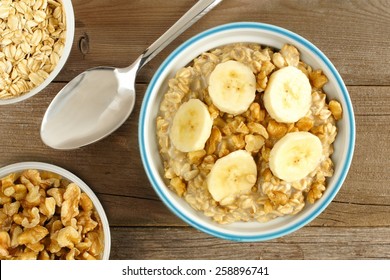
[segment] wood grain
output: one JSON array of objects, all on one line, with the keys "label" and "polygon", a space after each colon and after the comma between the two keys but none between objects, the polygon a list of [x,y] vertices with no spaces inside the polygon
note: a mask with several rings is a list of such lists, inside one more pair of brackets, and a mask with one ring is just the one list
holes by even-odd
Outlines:
[{"label": "wood grain", "polygon": [[[364,1],[360,0],[344,1],[326,1],[314,0],[308,1],[292,0],[266,0],[259,2],[252,0],[226,0],[179,37],[141,71],[137,81],[147,82],[166,56],[181,43],[199,32],[218,25],[231,22],[250,21],[268,23],[288,29],[306,38],[322,50],[332,61],[348,85],[390,85],[390,59],[386,52],[389,40],[390,12],[390,1]],[[72,52],[68,63],[57,80],[66,81],[88,68],[102,65],[124,67],[129,65],[156,39],[162,34],[196,2],[195,0],[167,1],[158,0],[138,1],[117,0],[108,2],[104,0],[91,0],[87,1],[73,1],[76,19],[76,30]],[[88,38],[88,48],[85,48],[85,38]]]},{"label": "wood grain", "polygon": [[112,248],[110,258],[115,259],[231,259],[252,259],[259,260],[274,259],[278,260],[293,259],[390,259],[390,242],[388,237],[390,232],[389,227],[369,228],[329,228],[305,227],[287,236],[270,241],[251,243],[239,243],[215,238],[204,234],[191,228],[116,228],[112,228]]},{"label": "wood grain", "polygon": [[[92,188],[104,206],[111,226],[112,236],[111,259],[384,259],[389,259],[390,245],[390,144],[390,56],[389,47],[390,2],[377,0],[322,1],[318,0],[263,0],[226,0],[179,37],[160,54],[141,70],[137,79],[137,96],[135,110],[126,122],[111,135],[97,143],[73,151],[58,151],[45,146],[40,139],[39,130],[45,110],[58,91],[71,79],[84,70],[98,65],[127,66],[194,4],[196,0],[164,1],[160,0],[136,1],[73,0],[76,19],[76,31],[71,56],[57,79],[38,95],[14,105],[0,106],[0,166],[22,161],[39,161],[56,164],[76,174]],[[313,42],[330,58],[345,80],[353,105],[356,121],[356,141],[354,157],[346,180],[336,197],[323,213],[308,225],[293,234],[271,241],[255,243],[237,243],[215,238],[190,227],[170,212],[155,193],[147,178],[140,158],[137,133],[140,106],[148,83],[161,62],[176,47],[190,37],[206,29],[217,25],[237,21],[253,21],[273,24],[292,30]]]}]

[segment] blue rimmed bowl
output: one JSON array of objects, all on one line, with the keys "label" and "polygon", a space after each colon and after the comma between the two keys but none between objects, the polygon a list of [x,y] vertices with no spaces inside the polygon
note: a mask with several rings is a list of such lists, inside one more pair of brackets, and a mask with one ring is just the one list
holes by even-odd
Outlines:
[{"label": "blue rimmed bowl", "polygon": [[[249,22],[239,22],[219,26],[205,31],[189,39],[180,46],[164,61],[155,74],[150,83],[145,94],[140,113],[139,124],[139,142],[141,156],[146,173],[154,189],[161,199],[171,211],[187,223],[204,232],[217,237],[237,241],[262,241],[277,238],[291,233],[306,225],[318,216],[331,202],[341,187],[347,175],[352,159],[355,141],[355,123],[352,105],[347,89],[339,73],[327,57],[314,45],[302,37],[288,30],[275,26],[266,24]],[[221,225],[214,222],[202,213],[195,210],[168,188],[163,176],[164,172],[162,161],[160,157],[156,132],[156,119],[161,101],[168,87],[168,80],[173,77],[178,70],[184,67],[201,53],[220,46],[240,42],[251,42],[280,49],[284,44],[291,44],[298,48],[301,54],[301,60],[310,65],[315,69],[322,69],[330,81],[323,87],[330,99],[337,99],[343,107],[343,118],[338,121],[338,134],[334,144],[335,152],[332,157],[335,167],[334,175],[328,181],[327,188],[321,199],[312,205],[308,205],[299,213],[293,216],[281,217],[265,223],[251,222],[238,222],[227,225]]]}]

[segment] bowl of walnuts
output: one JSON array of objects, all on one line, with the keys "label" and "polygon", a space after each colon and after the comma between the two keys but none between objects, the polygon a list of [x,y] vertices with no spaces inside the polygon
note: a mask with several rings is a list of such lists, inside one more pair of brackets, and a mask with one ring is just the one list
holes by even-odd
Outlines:
[{"label": "bowl of walnuts", "polygon": [[65,169],[50,164],[38,162],[22,162],[6,166],[0,169],[0,259],[7,260],[25,260],[29,259],[48,260],[84,260],[109,259],[111,239],[108,221],[103,208],[93,191],[80,179]]},{"label": "bowl of walnuts", "polygon": [[75,25],[74,20],[74,13],[71,1],[55,0],[20,1],[4,0],[0,2],[0,31],[1,35],[0,50],[0,105],[10,104],[22,101],[33,96],[45,88],[59,73],[65,64],[70,53],[73,41]]},{"label": "bowl of walnuts", "polygon": [[205,31],[189,39],[171,53],[156,72],[147,89],[140,112],[139,129],[139,142],[142,161],[152,186],[161,199],[172,212],[197,229],[217,237],[237,241],[262,241],[276,238],[292,233],[315,219],[331,202],[344,182],[353,156],[355,137],[355,124],[352,104],[346,87],[339,73],[327,57],[312,43],[295,33],[277,26],[253,22],[238,22],[219,26]]}]

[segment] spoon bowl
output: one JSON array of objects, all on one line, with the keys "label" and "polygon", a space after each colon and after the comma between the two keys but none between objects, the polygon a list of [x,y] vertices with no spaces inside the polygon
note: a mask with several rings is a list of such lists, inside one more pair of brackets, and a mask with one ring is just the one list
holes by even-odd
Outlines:
[{"label": "spoon bowl", "polygon": [[133,65],[128,68],[99,67],[88,70],[82,73],[69,82],[57,95],[53,100],[46,113],[43,119],[40,133],[43,141],[46,145],[56,149],[73,149],[90,144],[101,139],[115,131],[129,116],[133,109],[135,101],[135,86],[136,66]]},{"label": "spoon bowl", "polygon": [[127,68],[99,67],[90,69],[80,74],[71,81],[58,93],[49,106],[43,118],[40,132],[42,140],[46,145],[56,149],[66,150],[78,148],[96,142],[109,135],[123,124],[132,112],[135,101],[135,79],[139,70],[179,35],[223,0],[200,0],[169,29],[138,57],[134,63]]}]

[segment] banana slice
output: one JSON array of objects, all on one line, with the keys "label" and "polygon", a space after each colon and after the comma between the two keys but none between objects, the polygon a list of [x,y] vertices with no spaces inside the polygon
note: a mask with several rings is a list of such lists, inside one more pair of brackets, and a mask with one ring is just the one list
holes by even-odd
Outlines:
[{"label": "banana slice", "polygon": [[269,166],[274,175],[287,182],[293,182],[301,179],[305,177],[317,167],[322,156],[322,145],[320,139],[316,136],[308,132],[293,132],[287,134],[278,141],[271,150],[269,160]]},{"label": "banana slice", "polygon": [[217,160],[211,170],[207,178],[207,183],[208,189],[214,200],[220,202],[221,205],[226,205],[233,201],[237,195],[242,194],[249,193],[256,182],[257,176],[257,169],[256,164],[251,154],[243,150],[237,150],[224,157]]},{"label": "banana slice", "polygon": [[304,117],[309,110],[312,102],[311,97],[311,87],[310,82],[306,75],[302,71],[297,68],[292,66],[288,66],[280,69],[274,72],[269,79],[268,84],[263,97],[264,105],[266,109],[272,118],[279,122],[289,123],[293,123]]},{"label": "banana slice", "polygon": [[207,140],[210,136],[213,122],[206,105],[198,99],[191,99],[181,105],[174,116],[169,136],[173,144],[179,151],[186,152],[196,151],[203,149]]},{"label": "banana slice", "polygon": [[256,86],[256,78],[251,69],[242,63],[235,61],[227,61],[217,65],[211,74],[209,80],[209,94],[213,103],[219,110],[230,114],[237,115],[246,111],[255,98]]}]

